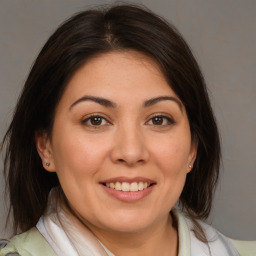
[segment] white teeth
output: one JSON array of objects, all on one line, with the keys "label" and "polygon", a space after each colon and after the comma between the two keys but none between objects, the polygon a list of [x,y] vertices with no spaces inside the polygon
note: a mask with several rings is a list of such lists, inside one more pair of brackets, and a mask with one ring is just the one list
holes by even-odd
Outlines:
[{"label": "white teeth", "polygon": [[122,189],[121,190],[126,192],[129,191],[130,191],[130,187],[129,183],[125,182],[123,182],[122,185]]},{"label": "white teeth", "polygon": [[138,191],[138,183],[136,182],[134,182],[130,184],[130,191],[134,191],[132,192]]},{"label": "white teeth", "polygon": [[116,182],[115,184],[115,188],[113,189],[118,190],[122,190],[122,184],[120,182]]},{"label": "white teeth", "polygon": [[143,190],[144,188],[143,182],[139,182],[138,190],[139,188],[139,190]]},{"label": "white teeth", "polygon": [[131,191],[131,192],[135,192],[140,191],[147,188],[150,184],[146,182],[134,182],[130,183],[126,182],[114,182],[116,183],[110,182],[112,183],[106,183],[106,186],[113,189],[126,192]]}]

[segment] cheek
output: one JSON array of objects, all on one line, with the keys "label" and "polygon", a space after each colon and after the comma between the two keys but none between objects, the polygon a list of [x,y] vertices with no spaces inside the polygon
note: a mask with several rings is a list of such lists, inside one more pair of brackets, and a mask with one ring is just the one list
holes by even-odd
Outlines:
[{"label": "cheek", "polygon": [[182,172],[187,171],[187,169],[190,151],[190,144],[186,141],[188,140],[178,140],[172,139],[174,140],[166,140],[154,148],[155,161],[156,161],[158,166],[160,166],[163,171],[169,174],[175,175],[179,175],[181,171]]},{"label": "cheek", "polygon": [[161,187],[164,192],[164,203],[169,202],[167,205],[174,205],[178,200],[183,189],[185,183],[186,177],[188,170],[188,164],[190,152],[190,138],[189,134],[183,133],[183,136],[173,136],[165,140],[161,141],[163,143],[158,143],[154,148],[154,153],[151,154],[154,155],[154,160],[160,175],[159,176],[160,181],[159,183]]},{"label": "cheek", "polygon": [[[96,184],[99,171],[105,161],[107,153],[107,148],[102,145],[102,142],[87,137],[83,137],[83,135],[77,135],[73,132],[71,137],[67,132],[65,137],[59,135],[55,137],[54,158],[57,174],[62,188],[68,200],[72,206],[80,212],[83,209],[85,201],[91,205],[94,205],[91,201],[95,196],[95,182]],[[90,208],[86,210],[90,213]]]},{"label": "cheek", "polygon": [[72,133],[64,133],[67,135],[64,137],[59,135],[55,142],[54,153],[54,159],[57,173],[59,175],[72,177],[78,181],[76,182],[81,182],[81,177],[86,176],[93,175],[100,167],[106,156],[107,152],[106,144],[103,144],[101,140],[96,140],[87,136],[87,137],[80,133],[76,135],[73,131]]}]

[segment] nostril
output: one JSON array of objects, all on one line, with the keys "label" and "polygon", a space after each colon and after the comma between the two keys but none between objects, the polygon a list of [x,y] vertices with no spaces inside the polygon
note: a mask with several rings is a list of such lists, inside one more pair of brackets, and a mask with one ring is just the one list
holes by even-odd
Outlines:
[{"label": "nostril", "polygon": [[119,163],[120,163],[124,164],[128,166],[135,166],[143,164],[145,161],[146,160],[140,159],[121,159],[121,158],[116,161]]}]

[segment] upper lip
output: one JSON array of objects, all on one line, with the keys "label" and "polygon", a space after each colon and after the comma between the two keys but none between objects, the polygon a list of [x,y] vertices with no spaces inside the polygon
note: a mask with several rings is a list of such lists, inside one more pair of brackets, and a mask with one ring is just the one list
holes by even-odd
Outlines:
[{"label": "upper lip", "polygon": [[102,183],[107,183],[124,182],[132,183],[135,182],[146,182],[150,184],[154,184],[157,182],[153,180],[148,178],[142,177],[131,177],[119,176],[121,177],[116,177],[107,179],[99,182]]}]

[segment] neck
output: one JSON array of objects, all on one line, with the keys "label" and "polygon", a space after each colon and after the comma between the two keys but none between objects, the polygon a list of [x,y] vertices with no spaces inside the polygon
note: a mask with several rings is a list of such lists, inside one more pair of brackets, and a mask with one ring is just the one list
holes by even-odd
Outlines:
[{"label": "neck", "polygon": [[178,256],[178,238],[177,229],[175,223],[172,216],[168,215],[165,219],[160,221],[156,223],[150,227],[141,231],[131,232],[127,233],[125,232],[117,232],[102,230],[95,230],[93,226],[87,225],[100,241],[116,256],[123,255],[121,256],[135,255],[133,256],[145,255],[150,256],[157,255],[168,256]]}]

